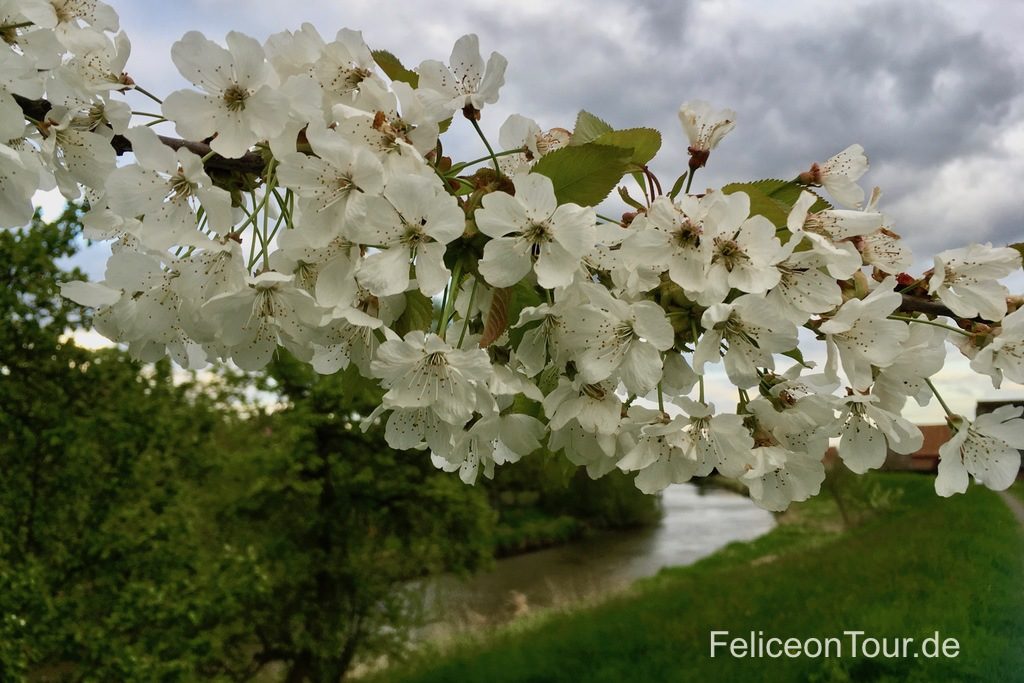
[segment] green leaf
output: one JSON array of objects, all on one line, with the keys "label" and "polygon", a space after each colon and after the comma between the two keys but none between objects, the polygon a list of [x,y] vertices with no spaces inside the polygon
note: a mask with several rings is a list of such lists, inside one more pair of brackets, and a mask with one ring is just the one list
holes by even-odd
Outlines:
[{"label": "green leaf", "polygon": [[545,395],[549,393],[557,387],[560,370],[556,365],[548,365],[541,373],[537,379],[537,386]]},{"label": "green leaf", "polygon": [[613,128],[608,123],[588,112],[581,110],[578,115],[570,143],[571,146],[576,146],[591,142],[603,134],[613,131]]},{"label": "green leaf", "polygon": [[524,395],[520,394],[514,398],[511,408],[510,413],[529,415],[538,419],[544,420],[542,404],[534,400],[528,398]]},{"label": "green leaf", "polygon": [[[806,190],[804,186],[796,182],[777,179],[766,179],[757,181],[744,183],[734,183],[724,186],[721,191],[726,194],[742,191],[749,195],[751,203],[751,215],[761,215],[767,218],[778,227],[785,227],[789,213],[802,192]],[[832,205],[819,197],[809,211],[815,212],[831,209]]]},{"label": "green leaf", "polygon": [[804,367],[809,369],[814,366],[807,363],[804,358],[800,349],[799,348],[795,348],[791,350],[780,354],[794,360],[798,363]]},{"label": "green leaf", "polygon": [[683,172],[676,180],[668,194],[671,199],[675,199],[676,196],[683,190],[684,184],[688,176],[688,172]]},{"label": "green leaf", "polygon": [[406,305],[405,309],[394,325],[394,332],[404,337],[409,331],[416,330],[426,331],[430,329],[433,318],[434,310],[433,301],[418,290],[413,290],[406,293]]},{"label": "green leaf", "polygon": [[[544,300],[535,287],[524,280],[513,286],[513,290],[508,307],[508,319],[510,325],[515,325],[518,321],[523,308],[539,306]],[[527,328],[533,325],[529,325],[525,327],[512,328],[509,332],[510,343],[514,347],[518,347]]]},{"label": "green leaf", "polygon": [[1018,242],[1007,246],[1016,250],[1021,254],[1022,258],[1024,258],[1024,242]]},{"label": "green leaf", "polygon": [[633,128],[633,129],[609,131],[602,134],[593,141],[597,144],[608,145],[632,149],[631,162],[639,166],[645,165],[654,158],[662,144],[661,134],[656,130],[649,128]]},{"label": "green leaf", "polygon": [[649,193],[647,187],[647,177],[642,171],[632,171],[631,175],[641,191],[645,199]]},{"label": "green leaf", "polygon": [[537,162],[531,171],[549,177],[552,181],[556,197],[560,203],[574,203],[586,206],[598,205],[612,190],[629,168],[632,149],[588,143],[583,145],[566,147],[547,154]]},{"label": "green leaf", "polygon": [[385,50],[373,50],[372,55],[377,64],[392,81],[399,81],[407,83],[415,89],[418,85],[418,74],[404,67],[398,58],[390,52]]},{"label": "green leaf", "polygon": [[631,196],[625,186],[618,186],[618,193],[620,197],[625,203],[639,211],[647,210],[645,206],[633,198]]}]

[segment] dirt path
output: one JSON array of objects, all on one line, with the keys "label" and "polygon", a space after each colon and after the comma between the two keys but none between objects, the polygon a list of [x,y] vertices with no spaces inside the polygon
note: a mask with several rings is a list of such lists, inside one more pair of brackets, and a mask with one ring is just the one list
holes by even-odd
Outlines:
[{"label": "dirt path", "polygon": [[999,494],[1021,524],[1024,525],[1024,502],[1013,494],[1006,491],[1000,491]]}]

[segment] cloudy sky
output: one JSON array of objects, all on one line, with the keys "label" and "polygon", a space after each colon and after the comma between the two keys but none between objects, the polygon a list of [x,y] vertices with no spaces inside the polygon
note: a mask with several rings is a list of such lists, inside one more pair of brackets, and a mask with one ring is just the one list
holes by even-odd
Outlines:
[{"label": "cloudy sky", "polygon": [[[427,57],[445,61],[459,35],[477,32],[485,56],[494,49],[508,58],[509,65],[499,103],[485,110],[482,125],[494,137],[507,114],[518,113],[535,119],[543,127],[571,127],[578,111],[585,108],[618,127],[652,126],[664,132],[664,146],[652,168],[669,184],[685,166],[685,140],[675,114],[681,102],[699,98],[737,111],[738,124],[694,182],[700,188],[765,177],[790,177],[856,141],[866,147],[872,166],[861,184],[883,188],[883,208],[914,251],[919,269],[927,268],[933,253],[972,241],[1002,244],[1024,240],[1024,165],[1024,4],[1013,2],[862,1],[838,3],[798,0],[769,3],[733,0],[639,2],[619,0],[506,1],[476,0],[471,3],[389,2],[382,0],[247,0],[179,0],[173,3],[111,0],[134,47],[128,70],[136,81],[161,96],[184,85],[169,58],[170,44],[194,28],[219,41],[232,29],[260,38],[309,21],[329,40],[340,27],[361,30],[369,46],[393,51],[411,68]],[[954,407],[971,414],[974,398],[1024,394],[1024,386],[1008,384],[998,393],[985,381],[968,381],[969,371],[952,357],[939,385],[948,385]],[[478,156],[476,139],[455,131],[446,148]],[[99,250],[81,260],[98,277],[103,271]],[[938,419],[941,413],[932,409],[907,413],[917,419]],[[1019,274],[1009,282],[1016,292],[1024,291],[1024,276]]]}]

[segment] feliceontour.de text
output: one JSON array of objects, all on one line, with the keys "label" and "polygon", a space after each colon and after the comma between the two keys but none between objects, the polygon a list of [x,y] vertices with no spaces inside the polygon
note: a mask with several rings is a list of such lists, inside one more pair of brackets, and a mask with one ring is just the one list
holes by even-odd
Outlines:
[{"label": "feliceontour.de text", "polygon": [[718,630],[710,632],[710,657],[757,658],[796,658],[800,657],[817,658],[865,657],[870,658],[956,658],[960,651],[960,644],[956,638],[940,636],[938,631],[922,639],[911,637],[874,637],[857,630],[844,630],[841,636],[813,637],[804,638],[768,636],[762,631],[751,631],[742,635],[733,636],[729,631]]}]

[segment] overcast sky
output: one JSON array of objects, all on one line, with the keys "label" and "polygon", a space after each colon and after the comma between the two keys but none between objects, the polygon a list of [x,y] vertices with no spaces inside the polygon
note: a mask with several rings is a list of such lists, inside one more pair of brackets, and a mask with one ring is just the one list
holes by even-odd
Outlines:
[{"label": "overcast sky", "polygon": [[[388,2],[384,0],[246,0],[179,0],[171,4],[136,0],[110,0],[134,46],[128,69],[134,80],[161,96],[184,84],[169,58],[170,45],[188,30],[197,29],[219,42],[230,29],[261,39],[309,20],[329,40],[342,26],[362,31],[368,45],[393,51],[411,68],[427,57],[447,62],[453,42],[464,33],[477,32],[484,55],[497,50],[510,61],[500,102],[484,111],[483,126],[493,140],[506,116],[515,112],[537,120],[542,127],[572,127],[577,111],[587,109],[619,128],[651,125],[664,133],[664,145],[652,168],[669,184],[685,166],[685,140],[675,113],[682,102],[699,98],[736,111],[738,123],[694,181],[696,188],[765,177],[789,178],[856,141],[865,146],[872,165],[861,184],[883,188],[882,209],[911,246],[922,270],[936,252],[972,241],[1004,245],[1024,238],[1024,4],[1015,2],[862,1],[841,3],[797,0],[782,2],[724,0],[647,2],[605,0],[430,2]],[[958,409],[969,413],[975,397],[1000,395],[984,380],[968,382],[964,363],[952,362],[941,377]],[[477,156],[476,139],[459,135],[447,148]],[[81,260],[98,278],[103,272],[99,253]],[[1023,387],[1006,382],[1002,395],[1024,395]],[[939,419],[940,411],[907,413],[917,419]],[[1018,293],[1024,288],[1020,273],[1010,283]]]}]

